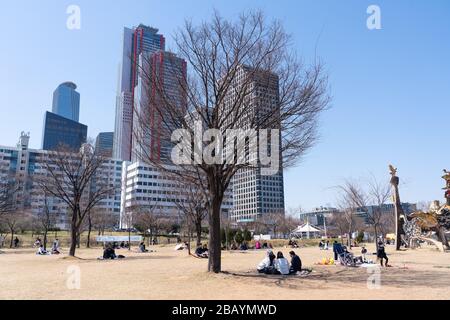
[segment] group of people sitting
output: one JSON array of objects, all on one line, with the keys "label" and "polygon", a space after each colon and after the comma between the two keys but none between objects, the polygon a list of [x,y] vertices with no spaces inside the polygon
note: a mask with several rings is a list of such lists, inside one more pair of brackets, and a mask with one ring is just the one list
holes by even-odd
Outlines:
[{"label": "group of people sitting", "polygon": [[49,254],[56,255],[60,254],[59,241],[60,240],[56,239],[53,242],[52,247],[50,252],[46,250],[46,249],[43,242],[42,242],[40,238],[37,238],[37,239],[34,244],[34,245],[38,247],[38,249],[36,253],[38,255],[47,255]]},{"label": "group of people sitting", "polygon": [[288,260],[284,257],[282,252],[278,252],[276,257],[272,250],[268,250],[265,258],[261,261],[257,267],[258,272],[260,273],[278,275],[293,275],[298,273],[302,271],[302,263],[300,258],[293,250],[289,254],[291,258],[291,264],[289,264]]},{"label": "group of people sitting", "polygon": [[209,257],[209,253],[208,248],[206,244],[198,246],[195,252],[195,255],[200,258],[207,258]]}]

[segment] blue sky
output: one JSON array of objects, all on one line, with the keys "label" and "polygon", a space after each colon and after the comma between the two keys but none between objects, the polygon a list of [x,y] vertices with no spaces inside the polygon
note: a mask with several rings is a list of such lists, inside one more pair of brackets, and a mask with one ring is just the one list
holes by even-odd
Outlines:
[{"label": "blue sky", "polygon": [[[287,170],[285,174],[286,202],[288,207],[301,206],[306,209],[335,203],[336,197],[333,187],[347,178],[359,179],[373,174],[380,179],[389,179],[387,167],[390,162],[397,166],[402,180],[401,191],[402,201],[443,200],[441,170],[450,167],[448,122],[450,118],[450,2],[446,0],[408,0],[385,1],[377,0],[317,1],[279,0],[231,0],[225,1],[185,0],[69,1],[53,0],[31,1],[2,1],[0,12],[1,47],[0,56],[0,145],[15,145],[21,131],[31,131],[31,147],[40,148],[44,112],[51,109],[52,92],[62,82],[70,80],[76,83],[81,94],[80,121],[89,126],[89,137],[95,137],[99,131],[113,131],[118,62],[120,57],[122,27],[142,23],[158,27],[166,37],[170,49],[172,33],[188,18],[198,21],[208,19],[214,7],[226,18],[233,18],[243,10],[260,8],[269,16],[282,20],[288,32],[292,34],[297,52],[309,62],[316,52],[325,62],[330,75],[330,83],[333,105],[321,118],[321,140],[296,168]],[[73,3],[81,8],[81,30],[71,31],[66,28],[66,8]],[[381,8],[382,30],[370,30],[366,27],[367,7],[374,3]]]}]

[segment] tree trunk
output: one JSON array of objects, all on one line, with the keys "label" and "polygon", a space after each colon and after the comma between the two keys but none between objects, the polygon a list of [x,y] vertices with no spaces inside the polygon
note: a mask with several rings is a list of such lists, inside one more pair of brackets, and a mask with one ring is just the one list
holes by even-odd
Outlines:
[{"label": "tree trunk", "polygon": [[90,248],[90,240],[92,228],[92,220],[89,212],[88,221],[88,232],[86,246],[88,248]]},{"label": "tree trunk", "polygon": [[12,229],[10,230],[11,234],[10,247],[11,248],[13,248],[13,244],[14,234],[14,230]]},{"label": "tree trunk", "polygon": [[71,240],[69,252],[69,256],[75,257],[77,240],[78,229],[77,226],[77,215],[78,213],[74,209],[72,213],[71,226]]},{"label": "tree trunk", "polygon": [[73,226],[71,230],[71,240],[69,252],[69,256],[75,257],[76,248],[77,240],[77,234],[76,227]]},{"label": "tree trunk", "polygon": [[44,231],[44,241],[43,239],[44,243],[44,249],[47,250],[47,243],[48,239],[47,238],[48,231],[46,228]]},{"label": "tree trunk", "polygon": [[376,249],[378,252],[378,233],[376,225],[374,225],[374,233],[375,239]]},{"label": "tree trunk", "polygon": [[209,272],[220,273],[221,271],[221,250],[220,227],[220,211],[222,203],[223,195],[219,194],[216,189],[212,193],[210,209],[209,228],[209,253],[208,270]]},{"label": "tree trunk", "polygon": [[197,246],[199,246],[201,245],[202,237],[201,239],[202,233],[202,224],[201,219],[200,221],[196,221],[196,226],[195,224],[196,229],[197,241]]}]

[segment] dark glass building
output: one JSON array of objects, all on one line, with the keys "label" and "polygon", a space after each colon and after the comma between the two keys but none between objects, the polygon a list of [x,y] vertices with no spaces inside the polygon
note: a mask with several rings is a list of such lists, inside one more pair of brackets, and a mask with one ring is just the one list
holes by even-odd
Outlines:
[{"label": "dark glass building", "polygon": [[50,112],[46,112],[44,121],[43,140],[42,149],[47,150],[55,151],[59,146],[63,145],[75,151],[78,151],[82,145],[87,142],[87,126],[77,122],[58,115]]},{"label": "dark glass building", "polygon": [[113,149],[113,144],[114,132],[102,132],[97,136],[96,140],[95,149],[95,153],[104,157],[110,158],[112,157]]}]

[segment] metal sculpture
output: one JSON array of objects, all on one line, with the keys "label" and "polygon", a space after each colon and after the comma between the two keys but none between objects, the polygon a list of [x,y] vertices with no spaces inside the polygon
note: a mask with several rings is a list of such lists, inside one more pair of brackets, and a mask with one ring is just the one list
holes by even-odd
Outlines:
[{"label": "metal sculpture", "polygon": [[408,216],[403,215],[402,219],[403,221],[404,239],[408,246],[413,248],[419,245],[419,241],[424,241],[429,242],[437,246],[440,251],[450,250],[450,248],[446,234],[450,228],[450,172],[444,169],[444,176],[442,177],[446,182],[446,187],[442,188],[445,190],[446,205],[441,206],[439,201],[434,201],[431,205],[428,212],[419,211],[415,212]]}]

